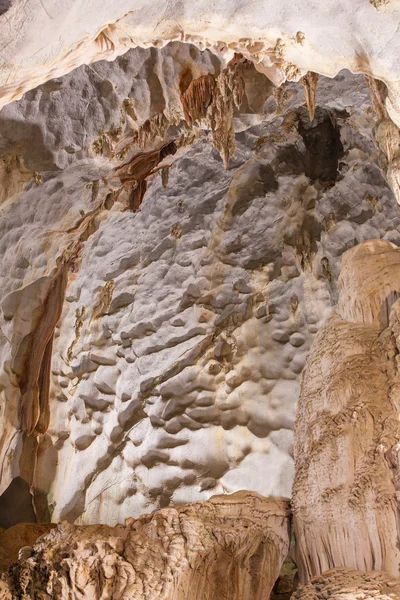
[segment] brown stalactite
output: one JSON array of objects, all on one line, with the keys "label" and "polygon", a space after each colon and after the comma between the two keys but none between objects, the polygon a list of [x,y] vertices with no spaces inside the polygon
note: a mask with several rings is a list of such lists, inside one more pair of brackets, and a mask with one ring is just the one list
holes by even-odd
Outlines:
[{"label": "brown stalactite", "polygon": [[120,179],[122,186],[116,193],[116,198],[123,188],[130,190],[129,199],[129,210],[136,212],[139,208],[143,200],[147,187],[147,178],[157,171],[158,166],[167,156],[174,155],[177,151],[178,147],[176,141],[173,140],[164,144],[159,148],[155,150],[134,155],[131,159],[116,169],[116,174]]},{"label": "brown stalactite", "polygon": [[369,75],[365,75],[364,78],[370,91],[370,94],[372,106],[379,120],[389,119],[389,117],[386,109],[385,102],[388,95],[388,91],[386,85],[381,81],[376,79]]},{"label": "brown stalactite", "polygon": [[234,156],[235,150],[235,132],[233,122],[233,117],[234,109],[239,108],[244,96],[245,86],[243,76],[243,70],[247,65],[248,61],[240,55],[236,54],[217,79],[210,111],[209,121],[212,134],[213,145],[219,152],[227,169],[230,157]]},{"label": "brown stalactite", "polygon": [[309,113],[310,121],[314,120],[315,111],[316,103],[316,96],[317,86],[319,78],[319,74],[312,72],[308,72],[305,76],[301,78],[301,82],[305,89],[305,95],[306,103]]},{"label": "brown stalactite", "polygon": [[132,190],[129,197],[129,209],[134,212],[138,211],[142,203],[145,194],[147,190],[147,180],[141,180],[137,184]]},{"label": "brown stalactite", "polygon": [[190,126],[192,126],[194,122],[206,117],[208,107],[210,106],[213,100],[214,90],[216,85],[214,76],[211,73],[200,77],[192,81],[184,92],[180,96],[186,122]]},{"label": "brown stalactite", "polygon": [[386,174],[386,178],[395,196],[398,203],[400,203],[400,131],[396,124],[392,121],[386,108],[386,101],[388,94],[387,86],[382,82],[368,75],[365,75],[365,80],[369,88],[372,106],[378,118],[378,123],[375,129],[375,138],[379,148],[386,158],[387,163]]}]

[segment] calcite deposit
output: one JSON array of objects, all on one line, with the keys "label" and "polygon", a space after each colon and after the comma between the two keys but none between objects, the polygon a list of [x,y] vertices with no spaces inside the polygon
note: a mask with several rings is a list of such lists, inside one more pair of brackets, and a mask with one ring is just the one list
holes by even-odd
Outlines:
[{"label": "calcite deposit", "polygon": [[289,548],[289,506],[287,501],[280,499],[267,499],[253,493],[240,492],[229,496],[215,496],[210,501],[172,508],[166,508],[136,520],[131,519],[124,525],[110,527],[105,525],[77,526],[64,523],[37,541],[33,548],[26,547],[20,550],[20,560],[0,582],[0,591],[5,599],[45,598],[102,600],[154,599],[197,600],[205,598],[228,598],[234,600],[262,600],[268,598]]},{"label": "calcite deposit", "polygon": [[392,578],[387,573],[378,571],[366,572],[362,572],[347,568],[339,568],[327,571],[321,576],[313,578],[311,582],[298,590],[292,597],[292,600],[396,600],[400,597],[400,583],[399,579]]},{"label": "calcite deposit", "polygon": [[[268,599],[309,598],[339,599],[396,598],[400,563],[400,391],[397,371],[400,329],[400,12],[398,0],[307,1],[160,1],[0,0],[0,528],[0,561],[4,568],[13,562],[0,585],[6,598],[216,600]],[[39,528],[51,533],[34,543]]]},{"label": "calcite deposit", "polygon": [[399,575],[400,553],[398,542],[400,534],[400,467],[399,456],[400,440],[399,405],[400,381],[398,371],[400,301],[400,249],[386,241],[370,240],[347,251],[343,258],[339,285],[340,293],[338,306],[317,335],[303,372],[296,423],[294,448],[296,472],[292,504],[293,508],[297,563],[303,581],[330,568],[344,566],[360,570],[385,570],[393,576]]}]

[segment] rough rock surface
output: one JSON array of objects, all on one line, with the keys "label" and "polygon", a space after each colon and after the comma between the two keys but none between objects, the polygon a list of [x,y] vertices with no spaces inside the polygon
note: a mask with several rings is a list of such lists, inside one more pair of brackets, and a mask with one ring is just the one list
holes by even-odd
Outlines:
[{"label": "rough rock surface", "polygon": [[0,28],[2,32],[2,50],[0,56],[0,94],[3,104],[20,97],[26,91],[50,79],[64,75],[80,65],[104,58],[110,60],[134,46],[161,46],[174,40],[196,43],[201,50],[209,46],[216,53],[229,60],[235,52],[241,52],[277,83],[290,79],[297,80],[308,71],[334,76],[343,68],[348,68],[354,72],[366,73],[385,82],[389,88],[389,107],[394,118],[399,122],[400,99],[398,58],[400,45],[399,8],[397,0],[352,0],[351,4],[343,2],[338,6],[337,0],[327,0],[323,3],[287,0],[275,2],[224,0],[217,4],[204,0],[193,3],[183,0],[162,0],[156,4],[143,0],[133,6],[129,0],[120,0],[110,3],[93,0],[78,4],[72,1],[48,0],[4,0],[4,9],[0,11]]},{"label": "rough rock surface", "polygon": [[293,594],[292,600],[398,600],[400,597],[400,580],[392,577],[386,573],[377,571],[367,572],[362,572],[347,568],[340,568],[327,571],[321,576],[313,578],[311,582],[304,586],[300,587],[298,591]]},{"label": "rough rock surface", "polygon": [[198,600],[208,598],[224,598],[231,600],[265,600],[269,595],[289,548],[289,502],[282,499],[267,499],[253,493],[240,492],[229,496],[216,496],[207,502],[165,509],[112,528],[104,525],[76,526],[64,523],[37,542],[33,549],[26,548],[18,563],[11,567],[8,577],[3,580],[3,597],[12,599],[43,598],[101,600],[142,600]]},{"label": "rough rock surface", "polygon": [[317,335],[303,372],[296,420],[294,449],[296,470],[293,494],[294,528],[296,540],[296,556],[301,580],[320,574],[330,568],[344,566],[360,570],[383,570],[394,576],[399,575],[400,551],[398,543],[400,532],[400,453],[399,403],[400,381],[398,369],[400,342],[400,248],[386,241],[370,240],[347,251],[343,258],[339,282],[340,294],[338,306]]},{"label": "rough rock surface", "polygon": [[21,549],[33,546],[37,539],[41,536],[47,533],[57,526],[54,524],[20,523],[0,532],[0,572],[4,572],[12,563],[17,561]]},{"label": "rough rock surface", "polygon": [[[271,95],[268,87],[257,109],[250,81],[245,78],[245,100],[235,118],[236,153],[227,170],[202,129],[194,146],[174,156],[167,187],[158,173],[151,178],[139,213],[129,212],[123,191],[115,201],[115,168],[122,163],[107,150],[96,158],[88,150],[101,131],[116,127],[125,95],[153,97],[156,89],[178,86],[178,77],[166,78],[166,65],[198,59],[198,51],[177,43],[156,52],[136,49],[116,62],[85,67],[51,88],[38,90],[0,113],[8,146],[18,142],[19,129],[7,126],[17,119],[63,141],[58,145],[49,139],[50,163],[42,146],[34,141],[21,151],[30,169],[42,173],[43,185],[32,179],[21,193],[8,198],[1,207],[1,335],[0,506],[8,527],[19,520],[98,522],[113,524],[172,503],[205,500],[214,494],[248,488],[265,495],[290,496],[293,475],[292,434],[300,376],[310,344],[337,300],[337,282],[342,252],[365,239],[383,238],[400,244],[398,208],[377,164],[380,154],[373,142],[374,116],[364,80],[344,72],[334,80],[320,78],[314,120],[311,124],[304,103],[304,85],[294,83]],[[126,81],[126,87],[99,100],[100,127],[88,116],[85,123],[86,143],[77,124],[89,100],[75,92],[72,83],[96,99],[98,78],[111,82]],[[128,83],[133,68],[146,63],[164,65],[149,88],[144,66],[131,93]],[[43,119],[36,103],[64,113],[66,121]],[[218,68],[206,52],[200,60],[208,72]],[[20,509],[18,520],[8,520],[18,496]],[[65,160],[65,146],[83,147]],[[144,110],[139,123],[160,113]],[[163,91],[160,111],[173,95]]]}]

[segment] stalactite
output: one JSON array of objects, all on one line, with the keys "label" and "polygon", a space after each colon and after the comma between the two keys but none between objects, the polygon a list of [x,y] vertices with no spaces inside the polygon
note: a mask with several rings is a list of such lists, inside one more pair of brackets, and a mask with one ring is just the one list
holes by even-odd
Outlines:
[{"label": "stalactite", "polygon": [[[151,118],[145,121],[139,127],[136,123],[137,118],[134,112],[132,102],[127,102],[132,99],[127,98],[123,103],[121,107],[121,113],[120,124],[105,131],[101,134],[92,142],[91,147],[93,154],[98,156],[102,155],[111,158],[115,157],[120,160],[123,160],[131,149],[137,146],[144,149],[148,145],[152,143],[158,138],[164,139],[170,125],[177,124],[177,119],[171,114],[167,114],[164,112],[158,113]],[[124,130],[127,114],[129,118],[128,134],[125,129]]]},{"label": "stalactite", "polygon": [[164,144],[159,148],[155,150],[134,155],[130,160],[119,167],[115,171],[121,182],[122,186],[116,194],[118,198],[120,191],[124,188],[130,190],[129,201],[129,209],[135,212],[140,206],[147,188],[147,184],[146,179],[151,175],[156,172],[158,166],[167,156],[174,155],[178,149],[176,141],[174,140]]},{"label": "stalactite", "polygon": [[167,167],[161,169],[161,174],[162,184],[164,189],[168,187],[169,175],[169,168],[165,168]]},{"label": "stalactite", "polygon": [[220,154],[227,169],[230,157],[234,155],[235,151],[235,134],[233,122],[234,107],[239,108],[242,101],[245,89],[243,75],[243,67],[248,62],[240,55],[236,55],[222,72],[217,79],[212,103],[209,110],[209,122],[212,133],[212,141],[214,146]]},{"label": "stalactite", "polygon": [[181,101],[186,122],[190,126],[192,126],[194,122],[206,117],[208,107],[210,106],[213,100],[215,85],[215,78],[211,73],[200,77],[192,81],[184,92],[180,96]]},{"label": "stalactite", "polygon": [[370,91],[371,102],[374,109],[379,120],[383,120],[389,118],[386,108],[385,103],[388,93],[386,85],[383,82],[376,79],[369,75],[365,75],[364,78],[367,85]]},{"label": "stalactite", "polygon": [[305,89],[305,97],[308,110],[309,111],[310,121],[314,120],[315,111],[316,103],[316,96],[317,86],[319,78],[319,74],[312,72],[307,72],[307,74],[300,80],[303,85]]},{"label": "stalactite", "polygon": [[376,114],[378,118],[378,123],[375,129],[375,139],[380,149],[385,156],[388,162],[386,173],[387,180],[395,196],[398,203],[400,204],[400,130],[397,126],[391,119],[388,114],[385,103],[388,95],[387,86],[381,81],[377,80],[370,76],[366,75],[365,80],[370,90],[371,102]]},{"label": "stalactite", "polygon": [[147,190],[147,180],[142,180],[137,182],[137,183],[133,188],[129,196],[129,209],[133,212],[137,212],[141,205],[145,194]]}]

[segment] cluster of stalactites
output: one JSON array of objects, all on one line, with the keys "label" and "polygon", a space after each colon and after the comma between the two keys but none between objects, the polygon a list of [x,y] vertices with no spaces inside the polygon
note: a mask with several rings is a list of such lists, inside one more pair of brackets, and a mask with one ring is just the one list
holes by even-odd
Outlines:
[{"label": "cluster of stalactites", "polygon": [[[123,159],[136,145],[144,150],[158,139],[165,140],[168,136],[168,130],[171,125],[179,126],[183,111],[185,124],[181,131],[183,135],[191,138],[190,132],[200,125],[211,131],[213,145],[219,151],[226,167],[235,150],[233,116],[234,110],[239,108],[242,102],[245,86],[243,77],[244,71],[251,63],[240,55],[235,55],[225,69],[217,76],[210,73],[201,75],[193,80],[191,71],[184,71],[181,76],[180,85],[180,96],[181,108],[165,110],[149,119],[139,126],[132,99],[126,98],[121,108],[121,118],[119,126],[103,132],[92,144],[92,152],[96,155],[103,155],[112,158]],[[128,136],[124,131],[126,123],[129,130]]]},{"label": "cluster of stalactites", "polygon": [[398,203],[400,204],[400,131],[396,124],[390,118],[386,108],[386,101],[388,93],[386,85],[382,82],[366,74],[365,79],[370,90],[372,106],[378,118],[378,122],[375,131],[375,138],[380,149],[386,157],[387,161],[386,178],[395,196]]},{"label": "cluster of stalactites", "polygon": [[197,122],[204,121],[206,126],[211,129],[213,146],[218,150],[227,168],[230,157],[235,153],[235,134],[233,122],[234,109],[239,109],[242,102],[245,89],[243,70],[249,62],[240,55],[235,56],[217,78],[210,74],[204,75],[191,81],[187,88],[182,91],[180,96],[186,123],[191,127]]}]

